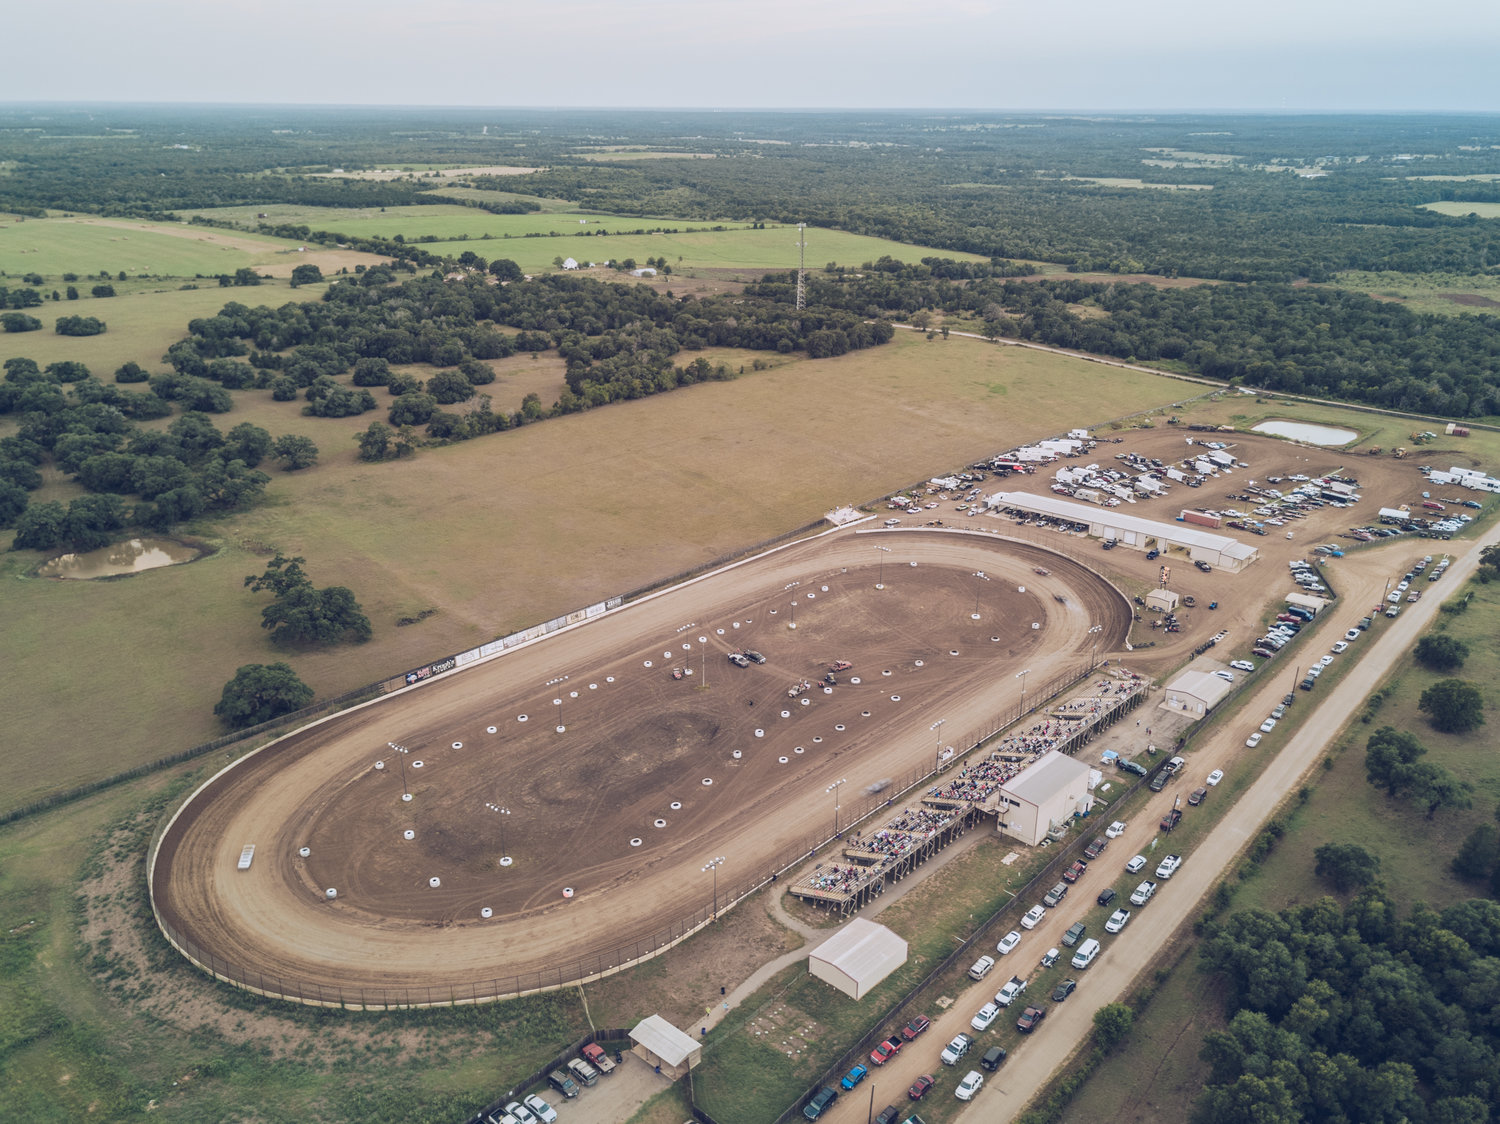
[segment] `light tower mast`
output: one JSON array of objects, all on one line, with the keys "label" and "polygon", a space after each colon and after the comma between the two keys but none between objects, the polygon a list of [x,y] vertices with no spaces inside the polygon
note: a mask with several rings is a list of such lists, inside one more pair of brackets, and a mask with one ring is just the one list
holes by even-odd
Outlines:
[{"label": "light tower mast", "polygon": [[805,251],[806,247],[805,232],[806,223],[798,223],[799,240],[797,244],[799,251],[799,266],[797,274],[795,306],[798,311],[805,309]]}]

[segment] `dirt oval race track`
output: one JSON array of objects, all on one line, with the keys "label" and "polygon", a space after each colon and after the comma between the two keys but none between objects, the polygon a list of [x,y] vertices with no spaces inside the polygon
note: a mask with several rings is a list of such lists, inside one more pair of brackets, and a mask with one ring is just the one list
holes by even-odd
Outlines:
[{"label": "dirt oval race track", "polygon": [[[884,779],[907,780],[930,768],[942,743],[955,744],[1051,681],[1123,645],[1132,612],[1121,594],[1091,570],[1042,548],[988,534],[847,529],[785,548],[712,574],[496,658],[303,729],[226,769],[198,791],[162,835],[150,872],[154,906],[169,935],[197,961],[254,988],[311,998],[358,989],[425,988],[467,999],[519,990],[510,980],[557,981],[595,956],[606,967],[619,952],[754,884],[813,840],[833,834],[837,801],[844,817],[879,800],[863,791]],[[725,656],[744,647],[762,652],[768,662],[737,669]],[[835,659],[853,663],[829,692],[818,682]],[[236,869],[247,844],[256,845],[250,870]],[[793,699],[787,689],[806,680],[813,688]],[[703,867],[722,855],[715,877]]]}]

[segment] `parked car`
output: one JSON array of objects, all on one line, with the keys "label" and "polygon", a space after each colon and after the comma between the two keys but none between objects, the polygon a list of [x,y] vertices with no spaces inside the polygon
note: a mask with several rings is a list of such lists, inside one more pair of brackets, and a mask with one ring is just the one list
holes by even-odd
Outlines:
[{"label": "parked car", "polygon": [[1117,895],[1116,891],[1112,888],[1106,888],[1096,898],[1097,904],[1104,906],[1108,905]]},{"label": "parked car", "polygon": [[955,1097],[962,1101],[970,1101],[982,1087],[984,1082],[984,1077],[978,1070],[968,1072],[955,1089]]},{"label": "parked car", "polygon": [[1258,731],[1251,734],[1245,743],[1246,747],[1251,748],[1257,747],[1260,743],[1264,735]]},{"label": "parked car", "polygon": [[1039,1025],[1045,1017],[1046,1013],[1045,1008],[1038,1006],[1028,1006],[1017,1021],[1017,1029],[1022,1033],[1029,1033]]},{"label": "parked car", "polygon": [[580,1059],[571,1059],[567,1064],[567,1068],[576,1080],[585,1087],[590,1087],[597,1083],[599,1073],[589,1063]]},{"label": "parked car", "polygon": [[1071,961],[1072,966],[1076,969],[1086,969],[1098,955],[1101,949],[1100,943],[1097,939],[1089,938],[1081,943]]},{"label": "parked car", "polygon": [[1043,897],[1042,905],[1047,908],[1053,908],[1060,904],[1068,894],[1069,886],[1067,882],[1058,882]]},{"label": "parked car", "polygon": [[1062,981],[1054,988],[1051,998],[1054,1003],[1060,1003],[1067,999],[1070,994],[1075,990],[1077,985],[1075,980],[1070,978]]},{"label": "parked car", "polygon": [[1333,654],[1343,654],[1349,648],[1349,642],[1341,640],[1335,643],[1332,647]]},{"label": "parked car", "polygon": [[1224,778],[1224,771],[1216,769],[1210,773],[1206,779],[1206,784],[1211,787],[1217,786]]},{"label": "parked car", "polygon": [[742,668],[746,668],[750,666],[750,661],[742,654],[738,652],[730,652],[727,657],[730,662],[736,666]]},{"label": "parked car", "polygon": [[764,664],[767,658],[762,654],[755,650],[745,649],[742,654],[751,661],[757,664]]},{"label": "parked car", "polygon": [[988,1030],[998,1017],[1002,1008],[994,1002],[988,1002],[981,1008],[971,1020],[971,1025],[974,1030],[981,1032]]},{"label": "parked car", "polygon": [[566,1099],[576,1098],[580,1093],[579,1087],[568,1072],[562,1069],[555,1069],[549,1073],[547,1078],[549,1085]]},{"label": "parked car", "polygon": [[532,1094],[523,1098],[524,1105],[544,1124],[554,1124],[557,1119],[557,1112],[548,1102],[538,1095]]},{"label": "parked car", "polygon": [[1268,733],[1273,730],[1277,723],[1276,718],[1268,717],[1259,728],[1262,733]]},{"label": "parked car", "polygon": [[1188,802],[1190,806],[1196,806],[1202,803],[1206,798],[1208,794],[1208,789],[1204,787],[1197,788],[1189,795]]},{"label": "parked car", "polygon": [[968,974],[972,979],[981,980],[993,969],[995,962],[994,958],[986,955],[981,957],[971,967]]},{"label": "parked car", "polygon": [[1246,672],[1252,672],[1256,669],[1256,665],[1247,660],[1237,660],[1231,662],[1229,666],[1234,669]]},{"label": "parked car", "polygon": [[1117,766],[1120,770],[1131,773],[1138,776],[1146,776],[1149,771],[1146,767],[1134,761],[1123,758],[1118,758]]},{"label": "parked car", "polygon": [[541,1124],[540,1117],[520,1102],[513,1101],[505,1104],[504,1113],[512,1118],[519,1124]]},{"label": "parked car", "polygon": [[1181,809],[1173,807],[1164,817],[1160,824],[1161,830],[1169,832],[1175,828],[1181,820],[1182,814]]},{"label": "parked car", "polygon": [[908,1042],[914,1040],[931,1026],[928,1016],[920,1015],[912,1019],[901,1031],[901,1037]]},{"label": "parked car", "polygon": [[1129,901],[1138,906],[1146,904],[1154,895],[1157,885],[1154,881],[1144,880],[1132,893]]},{"label": "parked car", "polygon": [[1043,969],[1049,968],[1055,965],[1060,955],[1059,948],[1053,947],[1048,950],[1040,960],[1040,967]]},{"label": "parked car", "polygon": [[1194,566],[1204,573],[1208,573],[1212,572],[1212,566],[1203,560],[1194,560]]},{"label": "parked car", "polygon": [[993,1046],[979,1059],[982,1067],[992,1072],[998,1069],[1007,1057],[1007,1051],[1003,1047]]},{"label": "parked car", "polygon": [[1105,929],[1108,933],[1119,933],[1129,922],[1131,915],[1131,911],[1124,909],[1117,909],[1106,922]]},{"label": "parked car", "polygon": [[935,1084],[934,1076],[925,1074],[919,1076],[909,1088],[908,1095],[911,1100],[920,1100]]},{"label": "parked car", "polygon": [[869,1056],[872,1064],[880,1066],[900,1052],[905,1043],[900,1036],[893,1035],[879,1043]]},{"label": "parked car", "polygon": [[839,1094],[837,1090],[829,1086],[824,1086],[815,1094],[810,1102],[804,1107],[803,1114],[807,1120],[817,1120],[837,1098]]},{"label": "parked car", "polygon": [[1182,864],[1182,857],[1175,854],[1168,854],[1159,864],[1156,870],[1156,877],[1161,880],[1168,880],[1175,874]]},{"label": "parked car", "polygon": [[1126,872],[1132,874],[1137,873],[1145,867],[1148,861],[1144,855],[1136,854],[1125,866]]},{"label": "parked car", "polygon": [[1045,906],[1037,905],[1031,908],[1023,917],[1020,923],[1022,927],[1029,930],[1033,928],[1045,918],[1046,914]]},{"label": "parked car", "polygon": [[1021,939],[1021,932],[1013,930],[1007,933],[997,944],[997,950],[1001,956],[1007,955],[1017,947]]},{"label": "parked car", "polygon": [[874,1117],[873,1124],[897,1124],[902,1114],[902,1110],[893,1105],[889,1105]]},{"label": "parked car", "polygon": [[1076,860],[1062,876],[1065,881],[1072,883],[1077,881],[1088,870],[1088,863],[1082,860]]},{"label": "parked car", "polygon": [[861,1064],[854,1064],[841,1081],[841,1087],[846,1091],[854,1089],[864,1080],[868,1072],[867,1067]]},{"label": "parked car", "polygon": [[[1345,642],[1353,642],[1359,638],[1361,630],[1360,628],[1350,628],[1344,635]],[[1364,619],[1368,621],[1369,617]]]},{"label": "parked car", "polygon": [[1083,853],[1090,860],[1095,859],[1108,847],[1108,841],[1105,837],[1101,836],[1095,838],[1091,843],[1086,846]]},{"label": "parked car", "polygon": [[1118,838],[1127,830],[1127,824],[1123,821],[1114,821],[1106,831],[1106,837],[1110,839]]},{"label": "parked car", "polygon": [[940,1056],[942,1064],[952,1066],[965,1056],[973,1044],[973,1040],[969,1035],[961,1033],[954,1037],[944,1049]]}]

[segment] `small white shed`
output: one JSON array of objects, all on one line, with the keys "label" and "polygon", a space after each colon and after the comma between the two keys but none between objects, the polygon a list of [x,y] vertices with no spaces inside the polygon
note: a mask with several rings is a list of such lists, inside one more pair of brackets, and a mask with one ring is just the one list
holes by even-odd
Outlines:
[{"label": "small white shed", "polygon": [[657,1014],[642,1020],[628,1035],[634,1043],[632,1051],[644,1061],[675,1081],[701,1062],[701,1046],[699,1042]]},{"label": "small white shed", "polygon": [[908,956],[908,943],[889,929],[864,918],[855,918],[847,923],[842,929],[812,952],[809,961],[809,972],[857,1001],[904,963]]}]

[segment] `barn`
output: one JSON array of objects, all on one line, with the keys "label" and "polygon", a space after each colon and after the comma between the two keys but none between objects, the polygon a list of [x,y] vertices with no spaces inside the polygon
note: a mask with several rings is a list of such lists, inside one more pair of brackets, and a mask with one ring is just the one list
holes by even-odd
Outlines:
[{"label": "barn", "polygon": [[1057,751],[1051,751],[1003,785],[999,791],[997,827],[1001,833],[1013,837],[1030,846],[1038,845],[1055,826],[1067,824],[1073,817],[1088,814],[1093,803],[1089,766]]},{"label": "barn", "polygon": [[1123,513],[1120,509],[1100,508],[1079,504],[1048,495],[1034,495],[1018,492],[999,492],[987,498],[986,503],[991,511],[1045,516],[1087,526],[1090,535],[1115,542],[1121,546],[1147,551],[1158,550],[1164,555],[1186,555],[1189,560],[1237,573],[1258,559],[1258,548],[1233,538],[1177,522],[1161,522]]},{"label": "barn", "polygon": [[1186,668],[1163,689],[1159,707],[1195,719],[1203,718],[1234,689],[1232,683],[1215,673],[1224,668],[1220,662],[1201,657]]},{"label": "barn", "polygon": [[857,1001],[907,961],[908,943],[886,927],[862,918],[855,918],[811,953],[809,960],[810,973]]}]

